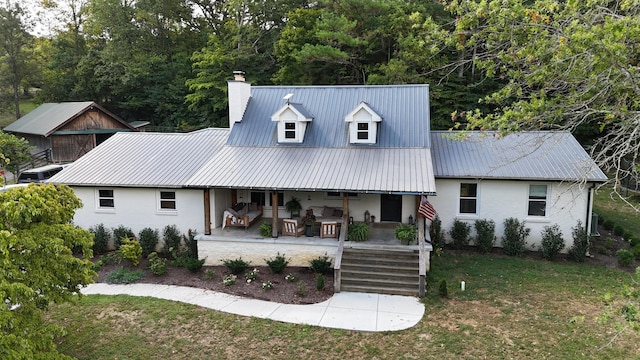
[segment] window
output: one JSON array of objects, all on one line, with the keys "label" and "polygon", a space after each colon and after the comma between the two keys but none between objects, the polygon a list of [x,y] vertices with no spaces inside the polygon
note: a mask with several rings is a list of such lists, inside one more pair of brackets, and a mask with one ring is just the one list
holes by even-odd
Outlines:
[{"label": "window", "polygon": [[265,193],[264,191],[262,192],[251,192],[251,203],[255,203],[260,206],[264,206],[265,204]]},{"label": "window", "polygon": [[529,216],[546,216],[547,191],[547,185],[530,185],[529,188],[528,213]]},{"label": "window", "polygon": [[[339,192],[327,192],[327,197],[332,198],[341,198],[343,197],[343,193]],[[346,193],[348,197],[353,198],[358,197],[358,193],[354,192],[348,192]]]},{"label": "window", "polygon": [[369,123],[364,123],[361,122],[357,123],[357,139],[360,140],[368,140],[369,138]]},{"label": "window", "polygon": [[[282,192],[278,192],[278,205],[276,206],[284,206],[284,193]],[[273,206],[272,201],[271,193],[269,193],[269,205],[272,206]]]},{"label": "window", "polygon": [[114,195],[113,190],[109,190],[102,189],[98,190],[98,207],[101,208],[114,208]]},{"label": "window", "polygon": [[460,213],[465,214],[477,214],[477,184],[473,183],[460,183]]},{"label": "window", "polygon": [[296,137],[296,124],[293,122],[286,122],[285,125],[285,138],[288,139],[295,139]]},{"label": "window", "polygon": [[160,199],[159,206],[161,210],[176,210],[176,196],[175,192],[171,191],[160,191]]}]

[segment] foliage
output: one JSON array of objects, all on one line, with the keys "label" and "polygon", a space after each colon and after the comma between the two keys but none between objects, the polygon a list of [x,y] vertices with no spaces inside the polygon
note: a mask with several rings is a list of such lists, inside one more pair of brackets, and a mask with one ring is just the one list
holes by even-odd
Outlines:
[{"label": "foliage", "polygon": [[124,238],[133,239],[135,239],[135,235],[132,230],[128,227],[123,225],[120,225],[112,230],[114,240],[115,248],[118,249],[121,245]]},{"label": "foliage", "polygon": [[210,268],[208,268],[204,271],[203,278],[205,280],[211,280],[215,278],[216,274],[214,270]]},{"label": "foliage", "polygon": [[273,285],[270,280],[269,282],[267,279],[267,281],[262,283],[262,289],[265,291],[271,290],[273,287]]},{"label": "foliage", "polygon": [[280,255],[279,253],[274,257],[269,259],[265,259],[266,263],[272,272],[272,273],[277,274],[281,274],[287,266],[289,262],[286,258],[284,254]]},{"label": "foliage", "polygon": [[247,282],[248,283],[253,282],[251,281],[257,280],[259,272],[260,271],[256,268],[253,269],[245,274],[245,278]]},{"label": "foliage", "polygon": [[112,284],[127,284],[136,283],[144,277],[144,272],[141,270],[133,270],[135,271],[130,270],[120,267],[109,274],[107,278],[107,283]]},{"label": "foliage", "polygon": [[359,242],[368,240],[369,236],[369,225],[362,223],[354,223],[348,225],[348,232],[347,237],[349,241],[354,241]]},{"label": "foliage", "polygon": [[615,223],[611,220],[605,220],[603,224],[603,228],[606,230],[613,230]]},{"label": "foliage", "polygon": [[470,238],[471,226],[468,224],[458,219],[454,219],[451,230],[450,229],[449,233],[453,240],[452,244],[454,248],[459,249],[463,248],[469,244]]},{"label": "foliage", "polygon": [[[15,358],[52,358],[58,356],[53,340],[62,334],[62,328],[43,322],[42,311],[47,310],[52,302],[59,303],[73,301],[84,286],[92,282],[96,274],[92,268],[92,234],[86,230],[73,226],[72,222],[75,211],[82,206],[80,201],[69,187],[64,185],[40,184],[0,193],[0,300],[3,304],[0,308],[0,353]],[[81,256],[74,256],[71,249],[77,247],[82,249]],[[20,310],[9,310],[17,306]]]},{"label": "foliage", "polygon": [[399,224],[394,230],[394,236],[404,244],[411,244],[416,240],[417,232],[415,226],[410,224]]},{"label": "foliage", "polygon": [[259,232],[262,237],[270,237],[273,235],[273,231],[272,224],[268,223],[264,222],[266,223],[262,223],[259,227]]},{"label": "foliage", "polygon": [[545,259],[549,260],[553,260],[560,252],[564,248],[565,244],[562,233],[560,229],[559,225],[555,224],[551,226],[545,226],[542,231],[542,236],[541,247],[542,255]]},{"label": "foliage", "polygon": [[601,316],[600,320],[605,323],[615,321],[616,330],[619,332],[630,329],[637,333],[640,332],[640,267],[637,267],[631,283],[632,284],[624,284],[621,288],[616,291],[610,291],[604,294],[603,300],[606,307]]},{"label": "foliage", "polygon": [[142,256],[142,252],[143,252],[142,248],[140,244],[136,239],[131,239],[126,237],[122,239],[122,244],[118,250],[123,258],[131,261],[134,266],[138,265]]},{"label": "foliage", "polygon": [[311,209],[309,209],[304,217],[302,217],[301,222],[306,226],[315,226],[316,221],[316,217]]},{"label": "foliage", "polygon": [[95,226],[90,228],[89,231],[94,234],[94,241],[93,248],[94,255],[100,255],[108,253],[110,238],[111,240],[111,234],[110,230],[101,223]]},{"label": "foliage", "polygon": [[632,265],[635,259],[635,258],[634,254],[630,251],[626,249],[619,249],[616,254],[618,263],[618,264],[623,267],[628,267]]},{"label": "foliage", "polygon": [[290,282],[295,282],[299,279],[294,275],[296,274],[291,273],[285,276],[285,280],[286,280]]},{"label": "foliage", "polygon": [[317,273],[316,276],[316,290],[320,291],[324,289],[325,287],[325,282],[324,277],[322,273]]},{"label": "foliage", "polygon": [[614,235],[618,236],[622,236],[624,233],[624,228],[622,226],[618,225],[616,225],[613,230],[614,234]]},{"label": "foliage", "polygon": [[205,259],[201,259],[193,258],[189,257],[184,263],[184,267],[188,269],[191,273],[195,273],[199,272],[203,265],[204,265]]},{"label": "foliage", "polygon": [[181,235],[179,231],[175,225],[167,225],[163,230],[163,240],[164,244],[163,248],[165,254],[169,254],[172,250],[179,251],[181,242]]},{"label": "foliage", "polygon": [[504,252],[508,255],[515,256],[523,256],[526,249],[526,238],[530,233],[530,228],[526,228],[524,222],[520,222],[517,218],[507,218],[504,222],[504,234],[502,238],[502,244]]},{"label": "foliage", "polygon": [[151,272],[155,275],[162,275],[166,273],[167,271],[167,260],[158,256],[157,252],[153,252],[148,255],[148,259],[149,261],[148,266]]},{"label": "foliage", "polygon": [[432,221],[429,230],[431,241],[436,248],[440,248],[444,247],[446,239],[445,238],[445,233],[442,228],[442,222],[437,214]]},{"label": "foliage", "polygon": [[573,243],[572,247],[568,250],[568,258],[574,261],[579,262],[583,262],[585,259],[587,254],[590,247],[590,240],[589,236],[587,232],[582,225],[582,224],[579,220],[577,225],[572,228],[572,233]]},{"label": "foliage", "polygon": [[296,285],[296,290],[295,292],[297,296],[303,297],[307,295],[307,285],[303,282],[299,282],[297,286]]},{"label": "foliage", "polygon": [[441,297],[446,298],[448,298],[448,292],[447,283],[445,279],[442,279],[439,284],[438,289],[438,293]]},{"label": "foliage", "polygon": [[326,274],[330,272],[332,268],[331,267],[331,262],[328,257],[327,254],[311,260],[310,263],[310,268],[316,273],[322,274]]},{"label": "foliage", "polygon": [[[29,145],[26,139],[7,133],[0,131],[0,168],[5,168],[18,176],[18,168],[20,164],[31,160],[30,151],[35,148]],[[0,184],[5,179],[0,178]]]},{"label": "foliage", "polygon": [[196,230],[188,229],[186,236],[182,234],[182,241],[185,245],[185,249],[184,251],[188,257],[194,259],[198,259],[198,243],[195,237],[197,234]]},{"label": "foliage", "polygon": [[241,274],[243,272],[248,268],[249,264],[241,258],[231,260],[227,259],[228,260],[223,260],[223,264],[230,270],[232,274],[237,275]]},{"label": "foliage", "polygon": [[476,244],[479,249],[484,252],[490,252],[494,245],[496,240],[495,231],[495,222],[492,220],[483,219],[481,220],[476,220],[474,224],[476,231]]},{"label": "foliage", "polygon": [[138,238],[143,250],[142,256],[146,257],[150,255],[151,253],[156,251],[156,247],[159,241],[159,233],[157,229],[152,229],[148,227],[143,229],[139,233]]},{"label": "foliage", "polygon": [[223,278],[223,283],[225,286],[229,286],[234,285],[237,279],[237,275],[233,274],[229,274],[231,275],[225,275]]},{"label": "foliage", "polygon": [[299,214],[302,207],[298,198],[294,197],[293,196],[290,200],[285,203],[285,207],[286,211],[290,213],[292,217],[294,213],[295,213]]}]

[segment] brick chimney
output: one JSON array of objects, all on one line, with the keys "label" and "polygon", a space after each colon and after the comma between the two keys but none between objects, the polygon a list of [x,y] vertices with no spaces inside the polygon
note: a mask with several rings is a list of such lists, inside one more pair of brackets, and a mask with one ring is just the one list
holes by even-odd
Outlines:
[{"label": "brick chimney", "polygon": [[233,71],[234,80],[228,80],[228,95],[229,117],[229,128],[231,129],[236,122],[241,122],[244,113],[251,94],[251,84],[245,81],[245,73],[242,71]]}]

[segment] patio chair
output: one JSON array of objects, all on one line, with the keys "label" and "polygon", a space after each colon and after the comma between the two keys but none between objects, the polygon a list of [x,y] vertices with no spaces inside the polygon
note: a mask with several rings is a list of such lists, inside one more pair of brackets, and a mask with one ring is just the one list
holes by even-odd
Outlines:
[{"label": "patio chair", "polygon": [[338,230],[337,221],[324,221],[326,222],[321,222],[321,226],[320,237],[323,238],[337,238],[338,236]]},{"label": "patio chair", "polygon": [[283,219],[282,231],[282,235],[285,236],[293,236],[298,237],[305,232],[305,229],[303,225],[298,225],[298,224],[297,220],[293,219]]}]

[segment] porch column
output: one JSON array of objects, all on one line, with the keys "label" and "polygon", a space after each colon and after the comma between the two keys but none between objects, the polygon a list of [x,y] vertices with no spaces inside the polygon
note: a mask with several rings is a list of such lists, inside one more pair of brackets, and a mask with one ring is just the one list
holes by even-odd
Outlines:
[{"label": "porch column", "polygon": [[418,237],[419,241],[425,238],[425,220],[424,216],[423,216],[417,212],[418,207],[419,208],[421,201],[421,196],[416,196],[416,217],[415,217],[418,222]]},{"label": "porch column", "polygon": [[343,214],[341,232],[344,232],[344,239],[348,233],[349,221],[349,200],[348,193],[344,192],[346,193],[343,193]]},{"label": "porch column", "polygon": [[211,219],[210,198],[210,189],[206,188],[203,193],[204,197],[204,234],[206,235],[210,235],[211,233]]},{"label": "porch column", "polygon": [[272,237],[277,239],[278,235],[278,222],[279,224],[278,217],[278,193],[277,191],[273,191],[271,192],[272,214]]}]

